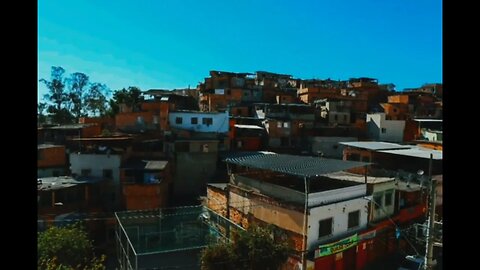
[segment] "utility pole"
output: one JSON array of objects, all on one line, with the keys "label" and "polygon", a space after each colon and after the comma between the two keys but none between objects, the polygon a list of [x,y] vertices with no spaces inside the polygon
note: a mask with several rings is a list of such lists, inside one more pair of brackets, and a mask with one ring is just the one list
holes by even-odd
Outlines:
[{"label": "utility pole", "polygon": [[429,216],[427,222],[427,227],[428,227],[426,239],[426,249],[425,262],[424,269],[429,270],[433,270],[433,243],[434,241],[433,236],[435,224],[435,215],[436,193],[436,184],[432,177],[432,166],[433,154],[430,154],[429,169],[430,190],[429,201],[429,207],[428,205],[429,212]]}]

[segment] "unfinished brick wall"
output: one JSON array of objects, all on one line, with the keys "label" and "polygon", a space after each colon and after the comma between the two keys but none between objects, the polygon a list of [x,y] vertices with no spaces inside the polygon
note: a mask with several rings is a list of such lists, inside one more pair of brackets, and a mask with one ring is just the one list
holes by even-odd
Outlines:
[{"label": "unfinished brick wall", "polygon": [[227,205],[226,192],[209,186],[207,186],[207,206],[215,212],[222,216],[226,217],[227,207]]}]

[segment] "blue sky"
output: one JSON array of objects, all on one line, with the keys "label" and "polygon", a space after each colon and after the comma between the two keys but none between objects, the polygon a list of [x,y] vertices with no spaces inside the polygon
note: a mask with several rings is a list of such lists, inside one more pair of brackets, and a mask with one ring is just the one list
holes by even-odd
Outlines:
[{"label": "blue sky", "polygon": [[[259,70],[289,74],[297,78],[346,79],[353,77],[375,77],[382,83],[395,83],[397,90],[419,86],[425,83],[442,82],[442,2],[438,0],[329,0],[291,0],[233,1],[189,0],[142,0],[88,1],[38,0],[38,78],[50,79],[50,66],[61,66],[66,69],[66,73],[83,72],[90,76],[91,81],[104,83],[112,90],[135,85],[144,90],[155,88],[170,89],[188,87],[195,88],[197,84],[209,75],[209,70],[219,70],[236,72],[253,72]],[[38,83],[38,99],[46,93],[46,88]]]}]

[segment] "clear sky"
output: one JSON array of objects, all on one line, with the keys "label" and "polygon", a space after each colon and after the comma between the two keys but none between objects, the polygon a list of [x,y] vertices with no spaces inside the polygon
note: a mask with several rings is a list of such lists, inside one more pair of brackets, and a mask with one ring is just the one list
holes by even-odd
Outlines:
[{"label": "clear sky", "polygon": [[[91,81],[103,83],[113,90],[135,85],[144,90],[155,88],[171,89],[188,87],[195,88],[197,84],[209,75],[209,70],[240,72],[268,71],[292,75],[296,78],[343,79],[354,77],[371,77],[379,79],[379,83],[394,83],[398,90],[420,86],[425,83],[442,82],[442,0],[254,0],[229,1],[193,0],[89,0],[75,1],[53,0],[38,0],[38,79],[43,78],[49,79],[51,66],[61,66],[66,69],[66,73],[83,72],[90,76]],[[46,88],[39,83],[38,94],[40,99],[46,92]]]}]

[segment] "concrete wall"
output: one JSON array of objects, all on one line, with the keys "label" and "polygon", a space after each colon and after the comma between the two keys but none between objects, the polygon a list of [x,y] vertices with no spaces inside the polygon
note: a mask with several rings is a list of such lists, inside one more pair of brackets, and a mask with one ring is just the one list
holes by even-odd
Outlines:
[{"label": "concrete wall", "polygon": [[273,224],[283,229],[300,234],[303,232],[303,213],[298,211],[275,205],[266,201],[253,198],[248,198],[246,194],[238,194],[232,191],[230,193],[230,207],[234,208],[245,215],[251,214],[253,217],[269,224]]},{"label": "concrete wall", "polygon": [[[310,213],[308,217],[307,244],[308,248],[313,248],[321,242],[328,242],[328,240],[346,233],[349,231],[355,231],[366,228],[368,215],[368,200],[361,198],[336,203],[310,209]],[[318,238],[319,232],[319,221],[328,218],[333,218],[332,231],[331,235],[320,238]],[[348,214],[356,210],[360,210],[360,219],[359,226],[354,228],[348,229]]]},{"label": "concrete wall", "polygon": [[174,200],[176,197],[197,196],[202,194],[206,194],[206,183],[211,182],[213,175],[215,174],[217,162],[217,152],[176,152],[176,165],[173,186]]},{"label": "concrete wall", "polygon": [[403,138],[405,127],[405,120],[385,120],[385,113],[377,113],[375,114],[367,114],[367,133],[370,139],[379,141],[394,142],[399,143],[403,142]]},{"label": "concrete wall", "polygon": [[345,146],[338,143],[338,142],[342,142],[357,141],[357,138],[353,137],[309,137],[310,142],[312,146],[312,153],[316,153],[320,150],[326,158],[331,158],[342,159],[343,155],[343,150]]},{"label": "concrete wall", "polygon": [[[229,130],[229,120],[228,111],[221,113],[213,113],[191,112],[170,112],[169,117],[169,121],[170,127],[180,129],[190,130],[198,132],[206,132],[227,133]],[[212,118],[212,124],[207,125],[203,123],[204,118]],[[176,120],[177,116],[178,117],[182,118],[182,123],[177,125]],[[197,124],[192,124],[191,118],[197,118]]]}]

